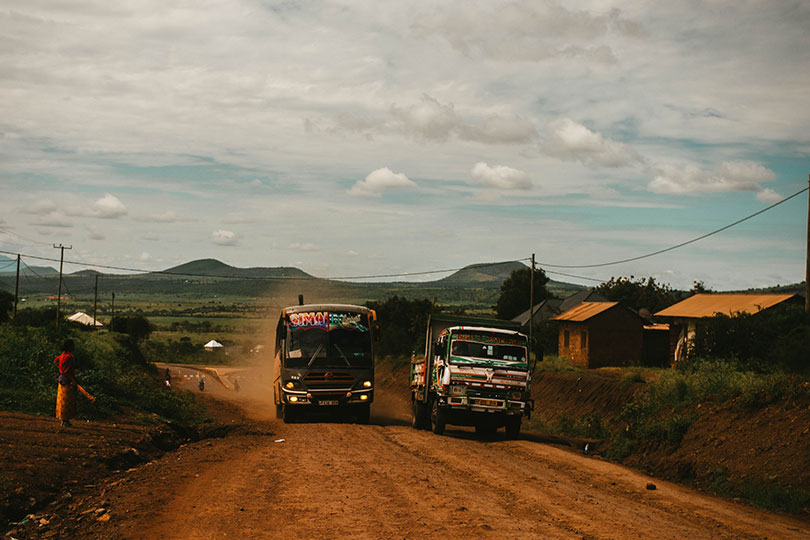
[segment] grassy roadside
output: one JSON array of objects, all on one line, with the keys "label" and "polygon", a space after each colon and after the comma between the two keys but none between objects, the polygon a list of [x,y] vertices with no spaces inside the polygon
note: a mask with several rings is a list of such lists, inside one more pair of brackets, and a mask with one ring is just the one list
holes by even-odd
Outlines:
[{"label": "grassy roadside", "polygon": [[190,392],[169,391],[161,387],[150,371],[136,342],[126,335],[107,333],[94,333],[68,328],[59,333],[51,328],[32,328],[3,324],[0,328],[0,409],[43,415],[53,415],[57,388],[56,370],[52,359],[60,353],[61,343],[68,337],[76,342],[77,381],[97,398],[94,404],[82,396],[78,397],[78,418],[87,419],[111,418],[126,412],[147,419],[156,415],[162,419],[188,424],[195,424],[204,420],[204,408],[196,402]]}]

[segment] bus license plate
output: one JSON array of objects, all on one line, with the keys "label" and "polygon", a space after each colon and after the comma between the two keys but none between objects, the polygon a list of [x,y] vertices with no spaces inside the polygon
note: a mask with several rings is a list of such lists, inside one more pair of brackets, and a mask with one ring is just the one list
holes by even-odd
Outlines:
[{"label": "bus license plate", "polygon": [[339,401],[337,400],[321,400],[317,403],[322,406],[334,406],[338,405]]},{"label": "bus license plate", "polygon": [[496,407],[500,406],[500,402],[496,400],[484,399],[477,399],[476,402],[478,405]]}]

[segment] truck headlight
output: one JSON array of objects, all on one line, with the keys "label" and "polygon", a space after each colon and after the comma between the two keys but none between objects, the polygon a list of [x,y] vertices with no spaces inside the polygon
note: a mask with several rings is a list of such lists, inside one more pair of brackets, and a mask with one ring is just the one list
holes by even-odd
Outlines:
[{"label": "truck headlight", "polygon": [[362,386],[365,388],[371,388],[372,386],[372,381],[368,380],[364,380],[366,381],[363,381]]},{"label": "truck headlight", "polygon": [[450,393],[454,395],[465,395],[466,393],[467,387],[464,385],[451,385],[450,388]]}]

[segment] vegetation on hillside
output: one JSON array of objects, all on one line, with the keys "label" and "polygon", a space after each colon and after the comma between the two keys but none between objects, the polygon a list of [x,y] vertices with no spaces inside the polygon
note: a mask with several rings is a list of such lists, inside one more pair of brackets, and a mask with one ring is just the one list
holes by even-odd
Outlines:
[{"label": "vegetation on hillside", "polygon": [[162,387],[152,375],[134,339],[126,334],[88,332],[69,327],[56,331],[53,327],[37,328],[13,324],[0,324],[0,387],[0,408],[37,414],[52,415],[54,411],[57,386],[56,370],[53,360],[59,353],[64,339],[71,338],[76,344],[77,381],[97,398],[94,404],[81,396],[78,397],[78,418],[94,419],[111,417],[126,411],[133,411],[148,415],[155,414],[164,419],[188,423],[200,421],[204,410],[195,402],[190,392],[170,391]]}]

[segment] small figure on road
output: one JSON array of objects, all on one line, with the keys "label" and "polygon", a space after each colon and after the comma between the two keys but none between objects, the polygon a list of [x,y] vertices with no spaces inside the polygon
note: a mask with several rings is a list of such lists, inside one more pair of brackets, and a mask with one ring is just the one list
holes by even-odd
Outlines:
[{"label": "small figure on road", "polygon": [[167,381],[171,381],[171,377],[169,368],[167,367],[165,371],[165,380]]},{"label": "small figure on road", "polygon": [[71,426],[70,420],[76,415],[76,406],[77,384],[75,377],[75,359],[73,353],[75,346],[73,340],[69,339],[63,343],[61,354],[53,360],[56,365],[58,370],[58,384],[56,404],[56,417],[59,419],[62,426]]},{"label": "small figure on road", "polygon": [[205,386],[205,382],[204,378],[200,378],[199,385],[199,389],[201,392],[204,391]]}]

